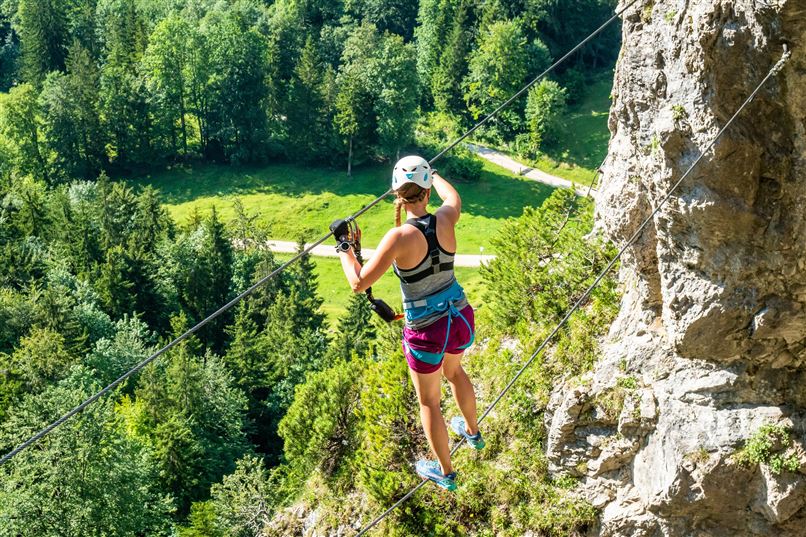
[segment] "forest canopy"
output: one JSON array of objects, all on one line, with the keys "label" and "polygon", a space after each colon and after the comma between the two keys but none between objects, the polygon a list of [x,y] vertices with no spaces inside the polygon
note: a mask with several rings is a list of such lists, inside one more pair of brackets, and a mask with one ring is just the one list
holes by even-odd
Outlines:
[{"label": "forest canopy", "polygon": [[[417,124],[440,122],[433,115],[447,116],[453,134],[494,108],[612,13],[614,0],[559,1],[555,0],[400,0],[392,3],[373,0],[279,0],[275,2],[192,0],[4,0],[0,14],[0,129],[3,141],[0,156],[5,169],[54,184],[75,179],[95,179],[99,172],[132,172],[183,159],[239,163],[284,159],[328,164],[390,158],[416,143]],[[583,73],[612,65],[618,48],[618,29],[611,28],[561,68],[557,79],[572,101],[584,90]],[[525,100],[503,114],[481,134],[498,143],[511,142],[539,122],[524,120]]]}]

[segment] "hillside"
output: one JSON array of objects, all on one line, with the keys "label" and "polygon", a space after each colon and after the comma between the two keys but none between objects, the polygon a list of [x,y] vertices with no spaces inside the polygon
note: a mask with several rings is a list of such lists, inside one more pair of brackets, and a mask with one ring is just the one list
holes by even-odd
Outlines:
[{"label": "hillside", "polygon": [[[552,152],[566,114],[581,136],[558,140],[575,146],[562,159],[586,167],[604,141],[603,97],[619,47],[619,17],[545,77],[535,78],[612,15],[616,0],[551,1],[379,0],[12,0],[0,2],[0,537],[170,536],[185,537],[258,537],[307,533],[353,535],[379,511],[403,498],[415,484],[420,490],[373,532],[386,535],[573,535],[595,530],[599,513],[574,476],[551,474],[544,420],[553,393],[569,375],[588,375],[599,358],[599,345],[616,315],[622,290],[613,274],[596,279],[615,251],[594,225],[592,200],[526,180],[479,161],[459,144],[436,163],[464,200],[458,228],[459,252],[497,254],[478,271],[456,270],[477,316],[475,344],[461,363],[449,356],[438,376],[408,368],[401,341],[403,325],[381,321],[364,294],[352,294],[338,263],[305,257],[279,271],[283,258],[265,247],[269,239],[309,239],[388,188],[390,166],[404,153],[436,154],[463,133],[523,149],[536,158]],[[465,409],[471,387],[482,415],[487,451],[456,453],[457,494],[440,494],[420,482],[412,463],[430,456],[424,410],[450,418],[457,410],[440,383],[444,374],[463,385]],[[374,246],[393,220],[389,200],[362,217],[366,246]],[[391,276],[375,282],[347,271],[399,309],[399,290]],[[555,336],[543,355],[532,353],[549,333]],[[507,384],[528,358],[519,381]],[[521,89],[524,96],[498,108]]]},{"label": "hillside", "polygon": [[[367,166],[356,169],[350,178],[343,171],[322,167],[280,164],[255,168],[240,168],[203,166],[173,169],[129,182],[136,187],[151,186],[159,191],[170,214],[177,223],[185,223],[194,211],[204,214],[215,206],[223,222],[232,222],[235,214],[233,203],[237,198],[249,214],[257,215],[253,225],[265,227],[271,238],[297,241],[303,235],[306,239],[319,238],[333,220],[353,213],[389,188],[389,166]],[[470,182],[459,182],[464,204],[464,213],[457,229],[460,253],[478,254],[481,246],[487,252],[491,252],[493,238],[507,219],[520,216],[525,206],[540,206],[553,188],[520,177],[494,164],[485,162],[479,178]],[[391,197],[360,218],[365,246],[375,247],[394,220]]]}]

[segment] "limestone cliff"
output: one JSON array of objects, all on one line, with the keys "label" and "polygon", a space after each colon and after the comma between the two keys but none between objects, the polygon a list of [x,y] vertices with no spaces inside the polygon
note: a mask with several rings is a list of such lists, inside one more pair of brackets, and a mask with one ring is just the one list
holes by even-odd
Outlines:
[{"label": "limestone cliff", "polygon": [[[783,53],[783,44],[791,46],[792,58],[664,208],[624,258],[621,273],[625,293],[621,311],[604,346],[604,358],[589,377],[572,379],[554,393],[546,420],[549,431],[548,454],[553,470],[582,477],[581,493],[601,509],[600,525],[592,533],[604,536],[806,536],[806,292],[806,0],[651,0],[630,10],[623,24],[623,47],[616,71],[610,120],[612,137],[597,208],[597,224],[618,244],[623,244]],[[790,431],[789,438],[767,438],[769,446],[749,462],[738,454],[752,436],[765,441],[763,426],[771,424]],[[788,462],[781,470],[773,459]]]}]

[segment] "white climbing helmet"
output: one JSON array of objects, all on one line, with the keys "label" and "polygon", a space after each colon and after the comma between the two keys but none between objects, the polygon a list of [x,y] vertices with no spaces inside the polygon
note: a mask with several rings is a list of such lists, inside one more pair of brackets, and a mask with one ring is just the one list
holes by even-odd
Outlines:
[{"label": "white climbing helmet", "polygon": [[429,163],[423,158],[419,156],[406,156],[399,160],[394,167],[392,185],[392,189],[395,191],[407,183],[414,183],[425,189],[431,188],[433,181],[432,171]]}]

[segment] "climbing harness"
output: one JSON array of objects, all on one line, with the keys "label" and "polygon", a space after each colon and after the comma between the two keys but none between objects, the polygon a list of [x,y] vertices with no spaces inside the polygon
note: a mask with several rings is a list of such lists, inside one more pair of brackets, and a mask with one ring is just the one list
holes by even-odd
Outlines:
[{"label": "climbing harness", "polygon": [[[416,326],[416,322],[422,320],[426,323],[430,320],[436,321],[444,316],[448,317],[444,345],[439,353],[430,352],[412,347],[404,337],[403,343],[406,349],[411,355],[419,360],[435,366],[441,362],[449,342],[453,320],[459,318],[465,323],[470,333],[470,340],[458,349],[464,350],[472,345],[474,338],[472,326],[457,307],[457,304],[466,303],[466,297],[463,289],[452,275],[454,267],[453,254],[442,250],[437,237],[437,219],[435,215],[429,214],[422,217],[409,219],[405,223],[418,229],[427,241],[427,251],[423,260],[415,268],[404,270],[394,265],[393,270],[402,283],[404,292],[403,307],[407,325]],[[429,295],[416,299],[406,299],[406,284],[414,284],[444,272],[452,277],[442,289],[423,291]],[[436,285],[443,285],[440,281]]]},{"label": "climbing harness", "polygon": [[454,280],[452,285],[443,291],[429,296],[423,299],[406,302],[403,305],[406,321],[414,321],[437,314],[447,314],[445,340],[440,353],[435,353],[413,348],[405,338],[403,340],[406,350],[413,356],[419,360],[432,365],[437,365],[442,361],[450,339],[452,320],[458,318],[464,322],[468,329],[470,335],[468,343],[456,348],[463,351],[473,344],[475,337],[473,328],[461,311],[456,308],[455,304],[465,299],[464,289]]},{"label": "climbing harness", "polygon": [[[482,414],[477,422],[482,423],[508,392],[565,325],[573,313],[577,311],[588,299],[590,295],[613,268],[630,246],[634,244],[658,213],[666,204],[682,183],[686,180],[734,122],[737,118],[753,100],[770,79],[781,71],[785,63],[789,60],[791,53],[785,44],[784,52],[781,58],[770,70],[764,78],[725,124],[688,169],[669,189],[654,209],[643,221],[604,269],[598,274],[596,278],[583,294],[566,313],[562,319],[542,342],[509,382]],[[355,537],[361,537],[378,524],[425,485],[428,481],[421,481],[391,506],[362,529]],[[450,454],[452,457],[463,443],[465,439],[461,439],[451,450]]]},{"label": "climbing harness", "polygon": [[[401,281],[407,284],[417,283],[428,277],[444,272],[454,270],[454,265],[453,254],[445,251],[441,248],[437,240],[436,221],[436,216],[428,214],[428,222],[425,222],[425,217],[407,219],[406,224],[416,227],[426,238],[428,251],[425,259],[415,268],[406,270],[400,269],[394,264],[393,270]],[[441,253],[450,256],[448,261],[441,260]],[[430,259],[430,265],[422,266]]]}]

